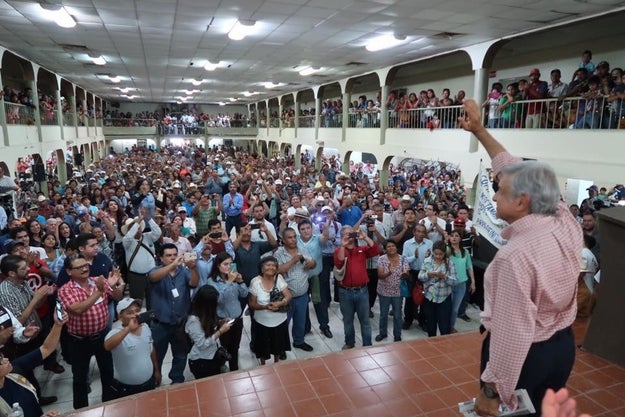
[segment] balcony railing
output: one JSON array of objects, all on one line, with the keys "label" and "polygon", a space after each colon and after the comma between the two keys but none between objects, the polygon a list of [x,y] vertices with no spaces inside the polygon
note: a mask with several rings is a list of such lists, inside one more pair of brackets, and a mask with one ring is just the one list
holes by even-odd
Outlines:
[{"label": "balcony railing", "polygon": [[73,127],[75,126],[74,113],[70,111],[66,111],[68,112],[64,112],[62,117],[63,119],[63,126],[68,127]]},{"label": "balcony railing", "polygon": [[58,127],[58,112],[56,108],[48,109],[44,109],[42,106],[40,114],[41,124],[42,125],[54,126],[57,125]]},{"label": "balcony railing", "polygon": [[349,114],[348,123],[348,127],[353,128],[380,128],[380,113],[379,109],[371,110],[358,110],[350,109]]},{"label": "balcony railing", "polygon": [[4,105],[7,122],[7,124],[30,125],[35,125],[35,108],[28,106],[15,103],[5,102]]},{"label": "balcony railing", "polygon": [[299,127],[302,128],[311,128],[315,127],[315,116],[313,115],[307,115],[303,116],[298,116],[299,122]]},{"label": "balcony railing", "polygon": [[326,114],[321,113],[320,117],[321,117],[320,123],[320,127],[331,128],[338,128],[342,127],[342,113]]}]

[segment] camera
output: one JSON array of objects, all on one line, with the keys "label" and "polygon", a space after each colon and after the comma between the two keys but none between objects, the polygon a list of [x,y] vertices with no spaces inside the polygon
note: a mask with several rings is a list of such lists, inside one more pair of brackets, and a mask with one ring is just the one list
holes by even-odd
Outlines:
[{"label": "camera", "polygon": [[357,239],[358,237],[358,233],[356,232],[352,232],[348,234],[349,238]]},{"label": "camera", "polygon": [[137,320],[138,324],[149,323],[155,318],[155,314],[154,311],[150,310],[140,314],[137,316]]},{"label": "camera", "polygon": [[214,232],[209,234],[209,237],[215,239],[219,238],[223,235],[222,234],[221,232]]},{"label": "camera", "polygon": [[318,215],[314,217],[315,221],[315,222],[320,223],[325,223],[327,219],[326,216],[320,215]]},{"label": "camera", "polygon": [[255,230],[260,229],[261,224],[259,223],[250,223],[249,225],[251,230]]}]

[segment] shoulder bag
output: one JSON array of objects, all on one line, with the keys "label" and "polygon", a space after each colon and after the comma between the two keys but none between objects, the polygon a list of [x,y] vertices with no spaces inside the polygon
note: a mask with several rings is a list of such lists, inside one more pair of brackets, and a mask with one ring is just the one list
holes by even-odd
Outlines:
[{"label": "shoulder bag", "polygon": [[339,268],[335,266],[333,269],[333,275],[335,280],[339,282],[341,282],[344,278],[346,273],[347,257],[346,257],[344,261],[342,266]]}]

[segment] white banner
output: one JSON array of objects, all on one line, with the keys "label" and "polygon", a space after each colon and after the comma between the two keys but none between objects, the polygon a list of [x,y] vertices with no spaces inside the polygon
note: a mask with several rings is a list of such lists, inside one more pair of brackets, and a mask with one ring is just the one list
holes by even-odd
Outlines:
[{"label": "white banner", "polygon": [[492,199],[491,182],[489,178],[489,173],[486,169],[483,164],[480,164],[480,169],[477,186],[475,207],[473,218],[473,222],[478,232],[492,244],[499,249],[507,242],[501,236],[501,232],[508,224],[503,220],[497,218],[496,211],[496,204]]}]

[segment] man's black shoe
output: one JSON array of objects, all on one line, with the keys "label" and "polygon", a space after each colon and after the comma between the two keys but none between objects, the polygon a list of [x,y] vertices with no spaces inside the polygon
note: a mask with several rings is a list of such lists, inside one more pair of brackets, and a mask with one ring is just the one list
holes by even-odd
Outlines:
[{"label": "man's black shoe", "polygon": [[466,322],[470,322],[471,320],[471,319],[466,313],[460,316],[457,316]]},{"label": "man's black shoe", "polygon": [[303,350],[308,352],[313,351],[313,347],[305,342],[301,344],[293,344],[293,347]]},{"label": "man's black shoe", "polygon": [[374,314],[370,309],[369,314],[369,318],[373,318],[374,316]]},{"label": "man's black shoe", "polygon": [[278,356],[279,360],[286,360],[287,358],[286,352],[281,352]]},{"label": "man's black shoe", "polygon": [[331,339],[332,337],[333,339],[333,335],[329,328],[325,328],[327,329],[323,329],[322,332],[324,336]]},{"label": "man's black shoe", "polygon": [[55,363],[49,366],[44,365],[44,370],[52,372],[56,374],[60,374],[65,372],[65,368],[57,362],[55,362]]},{"label": "man's black shoe", "polygon": [[40,406],[44,406],[57,402],[58,398],[55,396],[41,396],[39,399],[39,404]]},{"label": "man's black shoe", "polygon": [[387,338],[387,337],[388,336],[379,334],[375,337],[375,341],[378,342],[379,342]]}]

